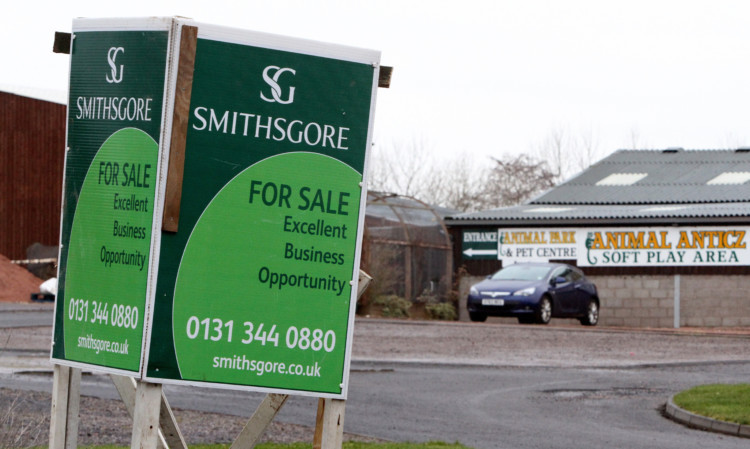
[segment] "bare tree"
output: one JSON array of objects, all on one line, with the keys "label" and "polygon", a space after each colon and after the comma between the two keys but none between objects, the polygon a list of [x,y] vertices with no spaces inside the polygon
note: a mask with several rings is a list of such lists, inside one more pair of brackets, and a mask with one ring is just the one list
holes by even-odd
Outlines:
[{"label": "bare tree", "polygon": [[505,156],[500,159],[494,159],[497,165],[492,170],[488,184],[487,192],[494,200],[494,207],[509,206],[519,204],[544,191],[554,187],[558,175],[550,169],[547,162],[535,159],[531,156],[523,154],[516,156]]},{"label": "bare tree", "polygon": [[391,192],[414,197],[429,204],[437,205],[462,211],[476,210],[485,206],[480,200],[488,178],[490,167],[477,161],[469,155],[458,155],[450,158],[436,157],[425,140],[414,140],[405,145],[379,145],[372,154],[369,178],[369,189]]},{"label": "bare tree", "polygon": [[426,141],[420,138],[415,138],[409,142],[398,145],[377,145],[372,153],[369,189],[393,192],[404,195],[418,197],[424,191],[424,184],[429,178],[431,167],[430,155]]},{"label": "bare tree", "polygon": [[629,132],[628,138],[628,142],[626,148],[629,149],[636,150],[641,149],[645,149],[648,145],[646,141],[642,137],[637,127],[632,127]]},{"label": "bare tree", "polygon": [[555,175],[555,183],[562,182],[577,173],[589,167],[603,156],[599,148],[598,139],[595,132],[591,130],[574,135],[567,128],[560,127],[551,129],[533,148],[532,153],[537,159],[547,162],[549,170]]},{"label": "bare tree", "polygon": [[458,154],[451,157],[436,157],[427,139],[417,138],[405,143],[378,145],[374,148],[370,166],[369,185],[371,189],[411,196],[430,204],[467,212],[519,204],[548,189],[577,172],[586,168],[599,158],[598,144],[595,133],[591,131],[574,138],[566,129],[558,128],[549,132],[530,154],[487,159],[465,154]]}]

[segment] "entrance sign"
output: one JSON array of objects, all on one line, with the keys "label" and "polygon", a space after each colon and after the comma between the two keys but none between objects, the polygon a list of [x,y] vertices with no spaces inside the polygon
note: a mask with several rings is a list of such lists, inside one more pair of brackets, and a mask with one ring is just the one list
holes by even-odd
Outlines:
[{"label": "entrance sign", "polygon": [[186,140],[178,232],[160,234],[156,289],[144,378],[149,381],[193,384],[337,398],[346,398],[366,193],[364,176],[378,79],[379,52],[375,52],[193,23],[198,30]]},{"label": "entrance sign", "polygon": [[462,236],[462,253],[464,258],[469,259],[498,259],[498,235],[496,230],[478,229],[468,229],[463,231]]},{"label": "entrance sign", "polygon": [[109,21],[75,20],[73,26],[74,39],[71,50],[70,83],[59,267],[59,290],[55,311],[52,358],[57,363],[73,366],[87,366],[116,373],[137,374],[141,371],[144,324],[147,317],[147,291],[151,258],[162,127],[171,20],[152,19],[138,24]]}]

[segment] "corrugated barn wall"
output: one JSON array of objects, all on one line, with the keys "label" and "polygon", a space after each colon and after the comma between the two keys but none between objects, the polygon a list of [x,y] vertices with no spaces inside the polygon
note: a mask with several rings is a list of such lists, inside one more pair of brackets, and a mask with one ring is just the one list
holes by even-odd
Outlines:
[{"label": "corrugated barn wall", "polygon": [[65,148],[66,105],[0,92],[0,253],[13,260],[26,258],[26,248],[36,242],[46,245],[57,245],[59,241],[60,206]]}]

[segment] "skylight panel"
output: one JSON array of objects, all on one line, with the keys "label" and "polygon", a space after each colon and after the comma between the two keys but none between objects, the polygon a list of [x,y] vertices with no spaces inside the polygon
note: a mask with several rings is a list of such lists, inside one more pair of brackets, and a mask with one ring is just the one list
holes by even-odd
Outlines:
[{"label": "skylight panel", "polygon": [[575,208],[563,207],[538,207],[540,208],[529,209],[523,212],[528,213],[559,213],[569,211]]},{"label": "skylight panel", "polygon": [[634,184],[646,177],[647,177],[648,173],[614,173],[598,181],[595,185],[600,186],[625,186]]},{"label": "skylight panel", "polygon": [[647,212],[666,212],[682,210],[688,208],[685,206],[652,206],[654,207],[649,207],[642,209],[642,211]]},{"label": "skylight panel", "polygon": [[709,185],[736,185],[743,184],[749,180],[750,180],[750,172],[724,172],[706,183]]}]

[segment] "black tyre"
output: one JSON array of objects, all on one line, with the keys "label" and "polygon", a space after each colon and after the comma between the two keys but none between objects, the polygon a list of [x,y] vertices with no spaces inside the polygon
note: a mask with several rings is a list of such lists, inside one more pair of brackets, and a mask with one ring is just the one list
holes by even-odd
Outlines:
[{"label": "black tyre", "polygon": [[579,319],[582,325],[589,326],[594,326],[598,323],[599,319],[599,307],[598,302],[594,300],[590,300],[589,304],[587,306],[586,315]]},{"label": "black tyre", "polygon": [[482,322],[486,321],[487,317],[487,314],[480,312],[471,312],[470,310],[469,314],[470,320],[474,322]]},{"label": "black tyre", "polygon": [[541,298],[538,308],[535,313],[535,320],[538,324],[542,324],[544,325],[548,324],[551,319],[552,315],[552,303],[549,297],[545,296]]}]

